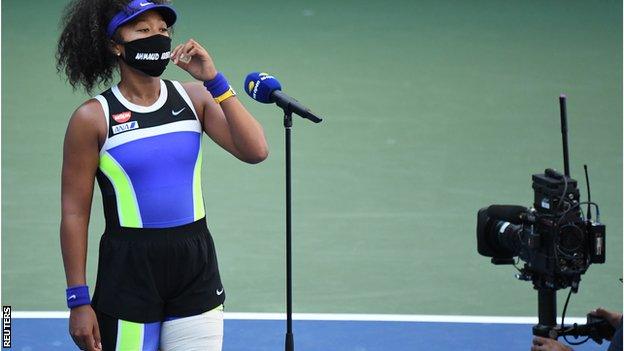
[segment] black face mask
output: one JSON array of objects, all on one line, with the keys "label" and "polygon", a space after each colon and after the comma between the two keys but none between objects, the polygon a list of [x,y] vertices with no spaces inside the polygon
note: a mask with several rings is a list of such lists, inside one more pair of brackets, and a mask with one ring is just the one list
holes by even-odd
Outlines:
[{"label": "black face mask", "polygon": [[124,43],[125,54],[122,59],[131,67],[141,71],[146,74],[155,77],[161,76],[170,60],[171,38],[159,34],[145,38],[139,39]]}]

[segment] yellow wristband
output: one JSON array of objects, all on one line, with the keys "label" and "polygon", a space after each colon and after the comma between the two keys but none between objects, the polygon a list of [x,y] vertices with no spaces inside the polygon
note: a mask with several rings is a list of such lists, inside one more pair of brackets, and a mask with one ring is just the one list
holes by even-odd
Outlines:
[{"label": "yellow wristband", "polygon": [[219,96],[214,98],[215,102],[216,102],[219,104],[227,99],[231,97],[236,96],[236,93],[230,85],[229,91],[228,89],[226,92]]}]

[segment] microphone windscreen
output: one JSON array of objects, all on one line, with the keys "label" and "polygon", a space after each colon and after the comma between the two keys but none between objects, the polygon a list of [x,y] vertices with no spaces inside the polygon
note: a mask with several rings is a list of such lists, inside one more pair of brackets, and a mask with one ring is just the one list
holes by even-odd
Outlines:
[{"label": "microphone windscreen", "polygon": [[281,90],[281,86],[278,80],[274,77],[266,73],[257,72],[248,73],[244,83],[244,89],[251,98],[262,103],[272,103],[271,95],[274,90]]}]

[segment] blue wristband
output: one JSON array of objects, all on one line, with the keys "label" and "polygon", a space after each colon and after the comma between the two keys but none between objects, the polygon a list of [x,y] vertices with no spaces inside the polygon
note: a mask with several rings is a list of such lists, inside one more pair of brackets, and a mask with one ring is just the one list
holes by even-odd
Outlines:
[{"label": "blue wristband", "polygon": [[66,291],[67,305],[70,309],[74,307],[90,304],[89,290],[87,285],[82,285],[78,286],[75,286],[67,288]]},{"label": "blue wristband", "polygon": [[225,93],[230,89],[230,85],[224,75],[219,72],[212,80],[206,81],[203,83],[206,88],[211,94],[215,98],[219,97]]}]

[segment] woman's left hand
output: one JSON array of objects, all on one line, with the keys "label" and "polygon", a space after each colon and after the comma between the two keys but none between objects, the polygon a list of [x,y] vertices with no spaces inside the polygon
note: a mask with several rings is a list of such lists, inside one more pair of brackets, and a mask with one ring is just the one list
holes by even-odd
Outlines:
[{"label": "woman's left hand", "polygon": [[175,47],[171,55],[171,61],[179,67],[183,69],[196,79],[202,81],[211,80],[218,74],[212,59],[205,48],[204,48],[193,39],[189,39],[188,41]]}]

